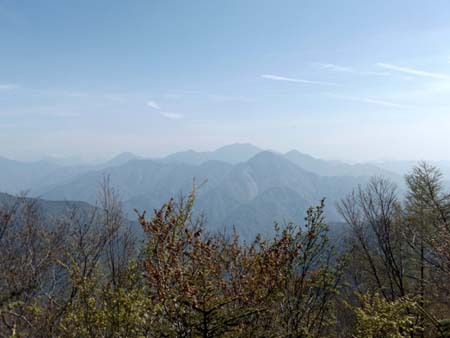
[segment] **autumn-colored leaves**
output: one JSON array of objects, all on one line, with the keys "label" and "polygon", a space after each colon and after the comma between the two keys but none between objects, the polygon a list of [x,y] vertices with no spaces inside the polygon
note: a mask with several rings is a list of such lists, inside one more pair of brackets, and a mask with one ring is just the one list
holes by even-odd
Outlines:
[{"label": "autumn-colored leaves", "polygon": [[144,257],[145,279],[153,302],[158,305],[158,319],[165,334],[179,336],[220,337],[224,335],[237,336],[248,336],[257,332],[263,336],[277,336],[282,330],[291,335],[306,332],[317,334],[325,332],[329,323],[320,320],[330,308],[333,300],[332,294],[337,288],[338,273],[327,264],[327,255],[331,253],[322,216],[323,205],[308,212],[306,227],[289,225],[272,240],[266,240],[259,237],[251,244],[242,243],[236,233],[229,238],[217,234],[209,235],[204,233],[201,223],[191,215],[195,195],[191,194],[180,206],[172,200],[155,212],[153,218],[146,220],[143,214],[139,218],[148,240]]}]

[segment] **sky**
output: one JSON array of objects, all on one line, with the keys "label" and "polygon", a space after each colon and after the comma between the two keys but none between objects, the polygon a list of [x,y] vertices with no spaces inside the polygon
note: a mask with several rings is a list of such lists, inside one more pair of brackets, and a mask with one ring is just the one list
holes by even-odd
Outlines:
[{"label": "sky", "polygon": [[108,157],[126,150],[145,156],[158,156],[185,149],[209,150],[234,142],[250,142],[263,148],[285,151],[295,149],[321,158],[360,161],[385,159],[450,160],[450,1],[388,0],[371,1],[277,0],[137,0],[129,1],[79,0],[55,1],[0,0],[0,156],[18,159],[35,159],[45,156],[95,158]]}]

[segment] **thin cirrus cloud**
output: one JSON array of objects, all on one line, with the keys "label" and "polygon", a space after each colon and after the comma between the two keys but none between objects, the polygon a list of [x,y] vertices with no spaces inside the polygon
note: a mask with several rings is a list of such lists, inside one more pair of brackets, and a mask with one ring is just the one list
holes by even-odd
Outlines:
[{"label": "thin cirrus cloud", "polygon": [[439,73],[425,71],[413,68],[405,67],[391,64],[381,63],[376,63],[377,66],[388,70],[419,77],[431,78],[439,80],[450,80],[450,75]]},{"label": "thin cirrus cloud", "polygon": [[147,107],[148,106],[154,109],[159,110],[160,110],[160,106],[154,101],[147,101],[146,105],[147,103]]},{"label": "thin cirrus cloud", "polygon": [[338,99],[342,100],[372,104],[382,106],[393,108],[404,109],[409,109],[414,108],[413,106],[402,104],[397,103],[377,98],[365,97],[344,96],[342,95],[329,94],[328,96]]},{"label": "thin cirrus cloud", "polygon": [[17,89],[19,88],[19,85],[15,84],[0,84],[0,91],[5,91]]},{"label": "thin cirrus cloud", "polygon": [[363,71],[355,70],[355,69],[330,63],[317,63],[318,66],[322,69],[331,71],[335,72],[346,73],[350,73],[359,75],[370,76],[388,76],[392,74],[388,72]]},{"label": "thin cirrus cloud", "polygon": [[156,102],[152,101],[147,101],[146,105],[150,107],[153,109],[158,110],[160,115],[165,118],[173,120],[183,119],[183,115],[178,113],[174,113],[161,111],[161,109],[159,105]]},{"label": "thin cirrus cloud", "polygon": [[176,120],[178,119],[182,119],[183,117],[183,115],[182,114],[166,112],[160,112],[160,115],[168,119]]},{"label": "thin cirrus cloud", "polygon": [[340,86],[340,84],[331,82],[327,82],[308,80],[304,79],[294,78],[276,75],[268,74],[262,74],[261,77],[262,78],[275,81],[280,81],[298,83],[310,84],[319,85],[336,86]]},{"label": "thin cirrus cloud", "polygon": [[354,70],[348,67],[340,66],[335,64],[327,63],[319,63],[320,68],[329,70],[337,72],[354,72]]}]

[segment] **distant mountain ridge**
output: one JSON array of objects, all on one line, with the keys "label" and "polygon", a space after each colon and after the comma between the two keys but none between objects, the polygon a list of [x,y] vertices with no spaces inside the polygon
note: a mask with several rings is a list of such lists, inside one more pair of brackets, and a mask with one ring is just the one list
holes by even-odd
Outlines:
[{"label": "distant mountain ridge", "polygon": [[19,200],[24,199],[29,203],[35,205],[38,209],[39,215],[44,218],[48,220],[59,218],[64,215],[65,216],[71,215],[75,210],[79,213],[86,215],[95,211],[95,207],[86,202],[80,201],[54,201],[37,198],[26,197],[16,196],[5,193],[0,193],[0,207],[8,209],[14,206]]},{"label": "distant mountain ridge", "polygon": [[[69,165],[70,162],[76,162],[75,159],[58,159],[47,157],[40,161],[28,162],[23,162],[0,157],[0,191],[17,193],[23,190],[34,190],[39,187],[39,192],[45,191],[45,186],[59,184],[62,180],[72,178],[82,173],[122,165],[133,160],[145,160],[145,158],[129,152],[119,154],[107,161],[101,163],[77,165]],[[413,162],[388,162],[357,164],[352,165],[339,161],[331,161],[319,159],[292,149],[284,155],[289,160],[306,170],[321,176],[365,176],[380,175],[389,176],[403,174],[399,171],[406,171],[405,167],[410,168]],[[162,158],[153,158],[154,161],[166,163],[179,163],[197,165],[210,161],[220,161],[235,164],[246,161],[264,150],[251,144],[245,143],[237,143],[221,147],[214,151],[199,152],[191,150],[172,154]]]},{"label": "distant mountain ridge", "polygon": [[356,164],[349,164],[339,161],[333,161],[317,159],[307,154],[303,154],[296,150],[288,151],[284,156],[289,160],[307,170],[315,173],[321,176],[371,176],[380,175],[390,177],[396,176],[393,172],[376,166],[376,165],[368,163]]},{"label": "distant mountain ridge", "polygon": [[82,200],[94,204],[98,184],[104,175],[109,175],[113,183],[121,193],[127,212],[132,215],[132,209],[149,210],[157,208],[171,197],[178,196],[180,192],[189,193],[193,186],[193,178],[198,184],[208,181],[198,192],[196,208],[197,212],[204,212],[210,229],[220,230],[233,225],[246,236],[254,235],[259,232],[269,232],[275,221],[291,221],[303,214],[309,206],[318,204],[322,198],[326,197],[328,201],[327,216],[334,221],[340,221],[333,204],[357,185],[367,182],[370,177],[330,176],[320,176],[305,170],[287,159],[283,155],[268,151],[261,151],[246,161],[234,165],[219,161],[208,161],[198,165],[182,163],[169,163],[152,160],[131,160],[122,165],[92,171],[78,176],[69,182],[58,186],[43,194],[43,198],[51,200]]},{"label": "distant mountain ridge", "polygon": [[204,212],[210,230],[220,230],[235,225],[239,232],[249,237],[261,232],[268,232],[272,229],[274,221],[302,221],[305,212],[308,207],[319,203],[322,198],[326,198],[326,214],[329,220],[339,222],[340,218],[333,206],[337,201],[359,184],[365,184],[372,175],[383,175],[401,183],[403,177],[372,165],[352,165],[341,162],[321,160],[294,150],[285,154],[266,151],[248,144],[234,144],[209,152],[185,152],[177,153],[161,159],[144,159],[130,153],[124,153],[103,164],[86,167],[61,167],[53,164],[0,161],[0,190],[6,191],[17,183],[22,187],[29,183],[32,188],[29,195],[42,197],[47,200],[60,201],[78,200],[93,204],[96,200],[99,184],[104,176],[109,176],[114,186],[119,190],[123,200],[123,204],[130,218],[136,217],[132,209],[152,211],[170,198],[189,193],[194,185],[207,181],[198,191],[196,206],[196,213]]},{"label": "distant mountain ridge", "polygon": [[179,152],[170,155],[160,160],[167,163],[172,163],[176,162],[180,163],[199,164],[212,160],[221,161],[233,164],[236,164],[247,160],[263,150],[251,144],[245,143],[237,143],[224,146],[214,151],[202,152],[191,150]]},{"label": "distant mountain ridge", "polygon": [[[243,215],[243,207],[248,212],[245,218],[251,218],[258,220],[256,226],[265,227],[272,224],[266,219],[263,223],[261,215],[267,214],[268,210],[278,210],[272,217],[272,221],[288,220],[295,215],[303,215],[309,206],[317,205],[323,197],[327,199],[326,214],[332,221],[340,221],[340,217],[333,206],[337,201],[359,184],[365,184],[371,177],[341,177],[337,176],[323,177],[305,170],[286,159],[282,155],[266,151],[258,154],[246,162],[235,165],[218,186],[200,198],[201,208],[214,212],[224,206],[217,204],[212,203],[219,199],[221,203],[228,205],[228,211],[223,219],[212,214],[213,223],[222,225],[237,224],[242,225],[241,217],[236,215]],[[287,195],[291,201],[296,201],[295,206],[288,202]],[[290,211],[286,212],[286,205],[291,205]]]},{"label": "distant mountain ridge", "polygon": [[141,159],[143,158],[130,152],[124,152],[117,155],[100,166],[105,167],[116,166],[121,165],[133,160]]}]

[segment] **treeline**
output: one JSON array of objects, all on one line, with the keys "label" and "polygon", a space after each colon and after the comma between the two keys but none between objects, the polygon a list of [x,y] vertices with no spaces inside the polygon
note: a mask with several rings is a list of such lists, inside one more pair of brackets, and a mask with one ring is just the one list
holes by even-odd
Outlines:
[{"label": "treeline", "polygon": [[450,195],[446,192],[438,169],[423,163],[406,176],[408,189],[405,197],[399,197],[396,187],[384,178],[373,178],[367,186],[358,188],[336,206],[347,223],[345,239],[331,239],[323,214],[324,204],[310,208],[301,223],[275,227],[275,236],[268,238],[259,236],[251,242],[243,242],[236,233],[206,233],[202,216],[194,216],[195,190],[188,196],[168,202],[152,214],[137,213],[145,238],[136,238],[123,214],[119,196],[107,178],[101,184],[97,208],[85,212],[75,209],[66,215],[53,219],[43,216],[33,200],[20,197],[0,207],[0,337],[314,337],[400,338],[405,337],[450,337],[450,258]]}]

